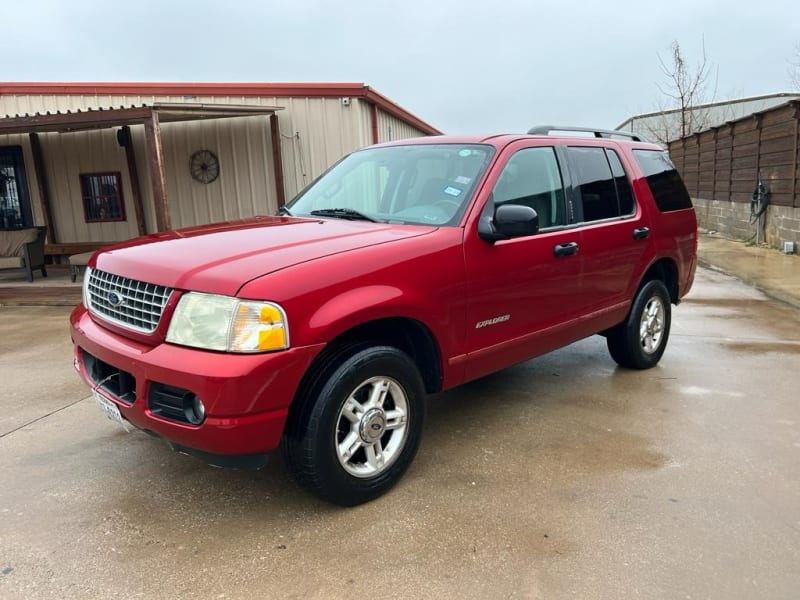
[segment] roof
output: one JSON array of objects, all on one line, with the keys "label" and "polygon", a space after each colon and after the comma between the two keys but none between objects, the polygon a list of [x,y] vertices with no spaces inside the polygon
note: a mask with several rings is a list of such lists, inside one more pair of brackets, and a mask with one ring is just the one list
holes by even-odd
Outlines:
[{"label": "roof", "polygon": [[435,135],[443,133],[364,83],[195,83],[173,82],[152,83],[138,82],[78,82],[66,83],[44,82],[0,82],[0,95],[128,95],[179,96],[183,97],[202,96],[285,97],[352,97],[361,98],[375,105],[389,114],[430,135]]},{"label": "roof", "polygon": [[[608,142],[624,145],[632,145],[637,148],[661,148],[655,144],[646,140],[633,140],[624,136],[619,138],[605,137],[598,137],[594,135],[573,135],[509,133],[501,133],[489,135],[447,135],[422,137],[410,139],[389,141],[379,144],[384,147],[395,146],[422,145],[451,144],[467,145],[472,144],[487,144],[499,149],[517,141],[533,139],[565,142],[569,145],[603,145]],[[584,127],[578,130],[589,132]]]},{"label": "roof", "polygon": [[63,111],[17,115],[0,118],[0,134],[28,133],[33,132],[67,132],[139,124],[150,118],[153,113],[157,114],[160,122],[170,122],[237,117],[272,114],[283,107],[276,107],[179,103],[151,103],[126,107],[92,108],[85,110]]},{"label": "roof", "polygon": [[[728,100],[695,105],[687,108],[690,110],[714,109],[728,107],[751,102],[775,100],[776,102],[775,106],[786,103],[781,99],[793,99],[800,98],[800,92],[783,92],[777,93],[739,98]],[[674,108],[635,115],[627,119],[617,126],[617,129],[625,128],[632,121],[674,114],[681,112],[681,108]]]}]

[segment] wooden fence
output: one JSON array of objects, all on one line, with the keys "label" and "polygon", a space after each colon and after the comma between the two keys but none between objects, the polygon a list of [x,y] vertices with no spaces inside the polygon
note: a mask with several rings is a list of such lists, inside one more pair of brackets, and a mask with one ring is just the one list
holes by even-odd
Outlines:
[{"label": "wooden fence", "polygon": [[800,102],[792,101],[785,104],[669,143],[669,152],[692,197],[710,200],[749,203],[756,187],[757,175],[760,169],[763,181],[768,184],[771,192],[770,203],[775,206],[800,208],[800,183],[798,179],[798,161]]}]

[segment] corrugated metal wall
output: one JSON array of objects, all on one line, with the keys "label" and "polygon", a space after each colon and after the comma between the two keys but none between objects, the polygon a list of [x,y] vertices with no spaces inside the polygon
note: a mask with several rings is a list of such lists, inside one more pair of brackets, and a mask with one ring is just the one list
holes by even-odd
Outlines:
[{"label": "corrugated metal wall", "polygon": [[379,142],[386,142],[409,138],[420,137],[427,135],[401,120],[381,110],[378,110],[378,128]]},{"label": "corrugated metal wall", "polygon": [[[168,197],[173,228],[272,213],[277,209],[269,118],[264,116],[179,123],[162,124]],[[31,95],[27,96],[0,96],[0,115],[138,105],[157,102],[182,102],[286,107],[278,112],[286,199],[291,198],[344,154],[372,143],[371,106],[361,99],[353,99],[348,106],[338,98],[293,98],[210,96],[173,97],[167,96],[76,96]],[[124,150],[117,145],[115,129],[63,134],[40,134],[51,192],[53,215],[59,242],[123,240],[138,235]],[[119,170],[122,176],[127,222],[86,223],[83,213],[79,173]],[[132,133],[144,203],[147,231],[156,230],[145,150],[143,126],[134,126]],[[189,156],[198,149],[209,149],[219,157],[221,174],[215,182],[204,184],[194,181],[189,174]],[[35,221],[42,224],[41,207],[27,135],[0,136],[0,145],[22,145]],[[379,110],[379,129],[382,141],[424,135],[420,131]]]},{"label": "corrugated metal wall", "polygon": [[[799,98],[800,94],[783,94],[736,100],[692,107],[688,108],[689,114],[686,119],[690,134],[702,130],[720,126],[728,122],[781,105],[792,99]],[[670,110],[657,113],[634,116],[619,125],[617,129],[626,130],[657,142],[670,142],[680,138],[681,114],[679,110]]]}]

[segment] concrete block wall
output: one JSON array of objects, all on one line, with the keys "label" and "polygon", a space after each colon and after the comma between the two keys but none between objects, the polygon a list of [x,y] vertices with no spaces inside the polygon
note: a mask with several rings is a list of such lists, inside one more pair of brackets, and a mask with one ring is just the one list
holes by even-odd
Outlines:
[{"label": "concrete block wall", "polygon": [[[750,207],[748,203],[692,198],[698,220],[698,224],[701,228],[717,231],[728,237],[741,240],[755,240],[756,225],[750,223]],[[800,245],[800,208],[796,208],[770,205],[767,210],[764,227],[759,239],[771,247],[782,249],[785,241],[794,241],[796,254]]]},{"label": "concrete block wall", "polygon": [[798,246],[800,246],[800,208],[795,208],[779,206],[769,206],[767,212],[766,229],[767,243],[771,246],[782,248],[784,241],[793,241],[795,244],[795,252],[798,253]]}]

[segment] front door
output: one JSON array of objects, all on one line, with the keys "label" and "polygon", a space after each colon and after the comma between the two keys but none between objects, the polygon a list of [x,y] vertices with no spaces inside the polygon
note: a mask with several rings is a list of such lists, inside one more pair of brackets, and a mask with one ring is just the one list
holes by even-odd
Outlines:
[{"label": "front door", "polygon": [[33,226],[33,222],[21,146],[0,146],[0,230],[19,229]]},{"label": "front door", "polygon": [[512,145],[499,160],[507,159],[496,181],[486,181],[492,190],[483,211],[489,215],[498,205],[515,204],[533,207],[538,214],[540,231],[534,235],[490,243],[479,238],[476,231],[466,232],[465,257],[468,282],[466,349],[467,356],[466,377],[472,379],[558,347],[572,340],[569,324],[577,315],[580,302],[580,230],[568,226],[564,187],[555,150],[550,146],[531,146],[530,141]]}]

